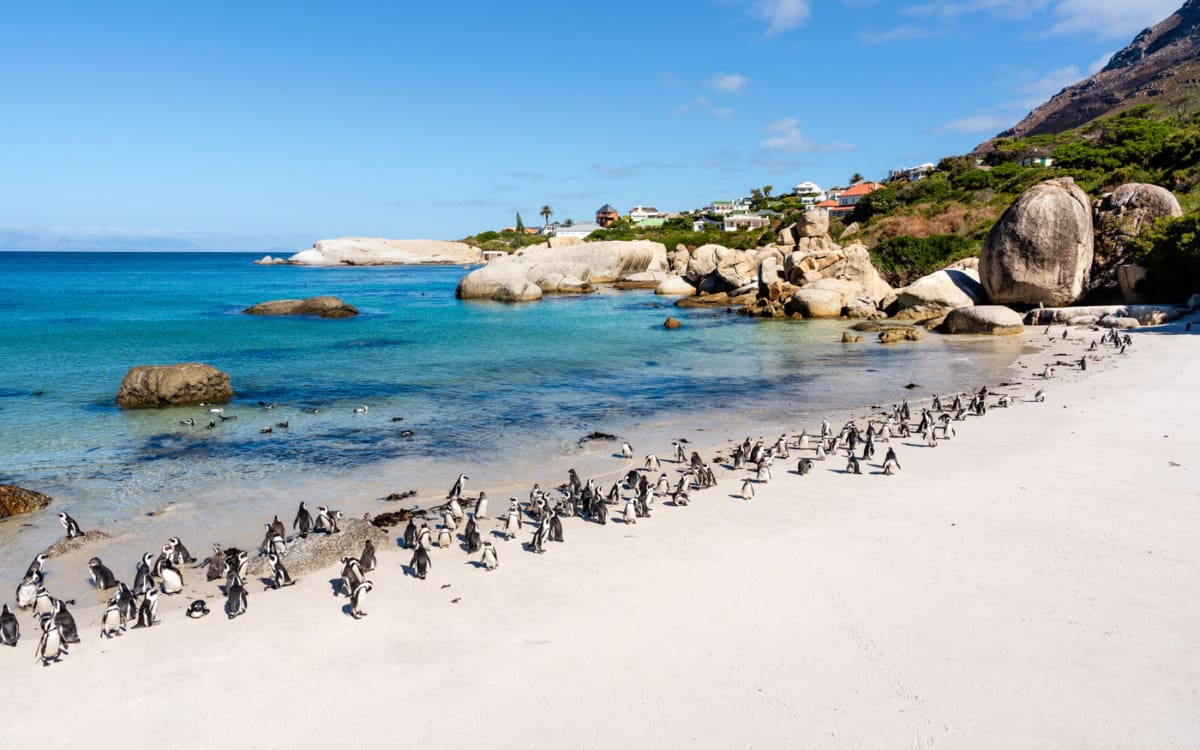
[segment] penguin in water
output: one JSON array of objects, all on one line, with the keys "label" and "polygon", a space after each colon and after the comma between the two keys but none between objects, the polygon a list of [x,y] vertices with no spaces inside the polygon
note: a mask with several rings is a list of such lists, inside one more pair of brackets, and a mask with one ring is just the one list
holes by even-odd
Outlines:
[{"label": "penguin in water", "polygon": [[243,614],[247,611],[248,597],[241,578],[235,574],[232,584],[227,589],[227,599],[225,608],[228,619],[231,620]]},{"label": "penguin in water", "polygon": [[862,474],[860,462],[852,453],[848,459],[848,463],[844,473],[861,475]]},{"label": "penguin in water", "polygon": [[432,566],[428,551],[418,545],[410,562],[410,567],[419,579],[424,580]]},{"label": "penguin in water", "polygon": [[364,572],[371,572],[375,570],[377,564],[375,547],[372,540],[368,539],[364,542],[363,550],[359,557],[361,567]]},{"label": "penguin in water", "polygon": [[191,564],[197,562],[187,549],[183,544],[179,537],[171,537],[169,541],[172,550],[171,557],[172,562],[177,565]]},{"label": "penguin in water", "polygon": [[268,554],[268,563],[272,574],[273,588],[278,589],[287,586],[292,586],[295,582],[290,575],[278,556],[274,554]]},{"label": "penguin in water", "polygon": [[63,601],[57,599],[56,604],[56,610],[54,614],[55,621],[59,628],[64,643],[69,644],[76,644],[80,643],[76,622]]},{"label": "penguin in water", "polygon": [[192,619],[199,619],[209,614],[210,610],[205,601],[201,599],[197,599],[190,604],[186,612],[187,616]]},{"label": "penguin in water", "polygon": [[481,491],[474,510],[474,515],[476,519],[482,519],[487,517],[488,503],[488,499],[485,492]]},{"label": "penguin in water", "polygon": [[157,613],[158,595],[156,591],[152,589],[146,593],[137,612],[136,622],[133,627],[134,629],[151,627],[157,623]]},{"label": "penguin in water", "polygon": [[447,499],[460,499],[465,487],[465,482],[470,478],[464,473],[460,473],[460,474],[452,486],[447,495]]},{"label": "penguin in water", "polygon": [[20,635],[20,631],[18,619],[10,610],[7,604],[3,604],[0,610],[0,645],[5,645],[15,647],[19,641]]},{"label": "penguin in water", "polygon": [[499,566],[497,551],[491,541],[485,541],[483,544],[483,549],[481,558],[481,562],[486,570],[490,572]]},{"label": "penguin in water", "polygon": [[209,581],[217,580],[224,576],[224,572],[226,557],[220,544],[213,543],[213,555],[200,565],[207,565],[206,580]]},{"label": "penguin in water", "polygon": [[46,615],[41,618],[40,625],[42,632],[35,655],[35,660],[40,660],[42,666],[47,666],[52,662],[58,662],[63,654],[67,652],[67,645],[63,643],[61,630],[52,615]]},{"label": "penguin in water", "polygon": [[403,536],[404,548],[410,548],[414,547],[417,541],[417,526],[416,528],[414,517],[410,516],[408,523],[404,531]]},{"label": "penguin in water", "polygon": [[71,516],[64,512],[60,512],[58,516],[60,523],[66,531],[68,539],[74,539],[83,535],[83,532],[76,521]]},{"label": "penguin in water", "polygon": [[360,562],[357,558],[347,556],[342,558],[343,567],[337,593],[339,594],[344,590],[347,595],[352,595],[354,588],[365,579]]},{"label": "penguin in water", "polygon": [[101,621],[101,637],[108,639],[121,635],[125,632],[127,621],[118,601],[118,597],[114,595],[108,599]]},{"label": "penguin in water", "polygon": [[748,501],[753,499],[755,494],[753,480],[747,478],[743,483],[741,490],[741,495],[743,499]]},{"label": "penguin in water", "polygon": [[362,609],[365,602],[367,593],[373,589],[373,583],[368,580],[361,582],[356,586],[351,595],[350,614],[356,620],[366,616],[368,614]]},{"label": "penguin in water", "polygon": [[40,584],[40,574],[26,575],[17,587],[15,597],[18,609],[28,609],[34,606]]},{"label": "penguin in water", "polygon": [[111,570],[104,565],[98,557],[93,557],[88,561],[88,565],[91,575],[91,579],[95,587],[100,590],[106,590],[116,587],[117,582]]},{"label": "penguin in water", "polygon": [[886,475],[892,475],[901,469],[901,467],[897,459],[894,449],[889,447],[883,464],[883,473]]},{"label": "penguin in water", "polygon": [[166,595],[173,595],[183,592],[184,584],[181,572],[168,558],[161,567],[160,574],[162,593]]},{"label": "penguin in water", "polygon": [[293,531],[298,530],[300,538],[306,538],[312,528],[313,523],[311,513],[305,508],[305,502],[301,501],[293,523]]}]

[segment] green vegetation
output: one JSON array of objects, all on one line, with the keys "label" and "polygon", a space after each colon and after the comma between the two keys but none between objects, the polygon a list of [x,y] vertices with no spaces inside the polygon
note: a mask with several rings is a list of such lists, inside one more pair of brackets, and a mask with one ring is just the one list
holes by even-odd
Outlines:
[{"label": "green vegetation", "polygon": [[896,286],[903,286],[923,276],[943,268],[953,262],[978,254],[977,244],[961,236],[950,234],[922,237],[900,236],[885,240],[871,250],[872,261],[890,283]]},{"label": "green vegetation", "polygon": [[633,226],[627,219],[620,219],[608,228],[594,232],[588,237],[588,241],[619,240],[650,240],[660,242],[670,250],[681,244],[690,247],[696,247],[706,244],[717,244],[736,249],[751,249],[773,241],[778,222],[764,229],[733,232],[726,232],[718,225],[699,232],[693,231],[693,217],[686,216],[667,220],[662,227]]},{"label": "green vegetation", "polygon": [[1138,285],[1138,291],[1151,299],[1182,303],[1193,293],[1200,289],[1200,215],[1193,214],[1181,217],[1161,219],[1150,229],[1134,240],[1132,244],[1139,262],[1147,268],[1147,275]]}]

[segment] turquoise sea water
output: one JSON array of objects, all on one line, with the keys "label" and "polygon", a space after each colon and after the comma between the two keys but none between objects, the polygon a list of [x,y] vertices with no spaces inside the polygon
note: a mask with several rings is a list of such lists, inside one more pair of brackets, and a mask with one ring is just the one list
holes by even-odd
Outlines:
[{"label": "turquoise sea water", "polygon": [[[681,310],[648,292],[614,292],[521,305],[457,301],[452,292],[463,269],[456,267],[317,268],[253,266],[248,254],[0,253],[0,296],[5,314],[0,336],[0,483],[15,483],[86,503],[95,517],[119,518],[195,494],[197,486],[233,479],[249,489],[304,477],[345,477],[385,463],[455,461],[482,455],[513,460],[564,450],[592,429],[634,436],[652,428],[682,434],[699,426],[736,430],[758,423],[798,425],[831,412],[993,381],[1020,351],[1014,343],[931,336],[917,345],[840,344],[842,322],[754,321],[718,310]],[[239,417],[205,430],[210,414],[202,407],[123,411],[113,403],[118,386],[129,366],[202,361],[229,372],[237,395],[225,414]],[[340,320],[251,317],[240,310],[259,301],[332,293],[359,307],[361,316]],[[660,326],[669,313],[684,321],[682,330],[666,331]],[[291,428],[261,435],[261,427],[289,420]],[[268,413],[259,401],[279,404]],[[191,416],[197,427],[179,424]]]}]

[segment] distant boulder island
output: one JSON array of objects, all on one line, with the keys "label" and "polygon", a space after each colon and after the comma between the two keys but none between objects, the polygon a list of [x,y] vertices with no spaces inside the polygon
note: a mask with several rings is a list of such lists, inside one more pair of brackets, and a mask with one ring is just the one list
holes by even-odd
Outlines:
[{"label": "distant boulder island", "polygon": [[347,266],[406,265],[427,265],[431,264],[464,265],[478,264],[483,261],[482,253],[478,248],[459,242],[420,239],[402,240],[371,238],[348,237],[317,241],[311,249],[299,252],[287,258],[276,258],[268,255],[254,262],[259,265]]}]

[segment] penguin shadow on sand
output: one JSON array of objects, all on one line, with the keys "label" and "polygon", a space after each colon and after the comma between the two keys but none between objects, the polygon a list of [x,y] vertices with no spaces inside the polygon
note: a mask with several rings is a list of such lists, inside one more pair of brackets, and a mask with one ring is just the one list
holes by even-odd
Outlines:
[{"label": "penguin shadow on sand", "polygon": [[502,540],[506,540],[507,537],[504,531],[499,529],[495,529],[490,532],[492,537]]},{"label": "penguin shadow on sand", "polygon": [[344,589],[342,577],[337,577],[329,579],[331,591],[335,597],[339,597]]},{"label": "penguin shadow on sand", "polygon": [[465,564],[481,570],[487,570],[486,565],[480,560],[468,560]]},{"label": "penguin shadow on sand", "polygon": [[353,603],[348,603],[343,605],[341,609],[342,613],[356,620],[353,613]]}]

